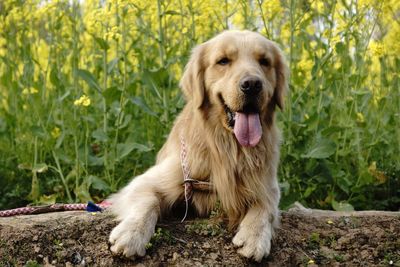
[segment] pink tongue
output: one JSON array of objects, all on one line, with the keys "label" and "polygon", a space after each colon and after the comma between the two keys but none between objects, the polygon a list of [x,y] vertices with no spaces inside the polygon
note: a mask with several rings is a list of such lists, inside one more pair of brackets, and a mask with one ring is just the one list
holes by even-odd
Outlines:
[{"label": "pink tongue", "polygon": [[235,120],[234,133],[239,143],[243,146],[249,146],[253,147],[257,145],[261,138],[262,132],[260,121],[259,114],[247,114],[236,112]]}]

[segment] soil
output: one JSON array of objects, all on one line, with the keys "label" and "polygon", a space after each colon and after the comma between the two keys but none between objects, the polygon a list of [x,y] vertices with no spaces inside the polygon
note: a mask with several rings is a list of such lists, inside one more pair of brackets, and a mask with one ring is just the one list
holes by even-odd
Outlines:
[{"label": "soil", "polygon": [[107,240],[110,232],[116,223],[108,212],[94,214],[76,211],[0,218],[0,266],[148,266],[400,266],[400,212],[336,212],[302,209],[297,209],[282,213],[281,226],[273,242],[271,254],[259,264],[239,256],[231,243],[232,233],[228,232],[224,223],[217,219],[201,220],[188,220],[182,223],[176,220],[160,222],[157,226],[156,233],[148,247],[146,256],[132,261],[111,254]]}]

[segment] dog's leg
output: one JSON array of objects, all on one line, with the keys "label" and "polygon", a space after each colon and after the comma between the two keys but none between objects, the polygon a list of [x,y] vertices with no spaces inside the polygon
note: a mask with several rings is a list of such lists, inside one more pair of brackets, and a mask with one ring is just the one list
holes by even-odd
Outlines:
[{"label": "dog's leg", "polygon": [[261,258],[268,256],[271,248],[271,240],[275,229],[279,223],[279,212],[278,208],[279,196],[279,192],[277,188],[276,190],[270,190],[275,192],[276,196],[272,197],[268,202],[261,204],[256,204],[250,208],[239,226],[237,234],[234,237],[232,241],[235,246],[240,247],[237,252],[246,258],[252,258],[259,262],[263,259]]},{"label": "dog's leg", "polygon": [[[162,207],[167,206],[178,198],[182,191],[180,184],[182,180],[182,175],[179,163],[179,159],[171,157],[164,160],[151,168],[143,174],[137,177],[127,186],[120,192],[111,197],[112,207],[113,211],[121,222],[112,230],[109,240],[112,245],[111,251],[116,254],[122,253],[125,257],[132,258],[145,255],[146,245],[150,240],[154,233],[156,224],[161,212]],[[165,201],[169,203],[161,203]]]}]

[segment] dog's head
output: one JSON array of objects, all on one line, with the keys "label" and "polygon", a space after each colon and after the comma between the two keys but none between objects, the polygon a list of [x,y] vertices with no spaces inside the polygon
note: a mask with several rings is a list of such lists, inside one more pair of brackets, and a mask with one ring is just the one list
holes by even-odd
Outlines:
[{"label": "dog's head", "polygon": [[180,85],[186,97],[196,109],[209,114],[211,109],[217,114],[223,126],[229,131],[233,131],[240,144],[244,146],[255,146],[261,139],[263,123],[271,123],[273,113],[276,105],[283,109],[285,91],[287,90],[287,68],[280,50],[273,42],[256,33],[248,31],[225,31],[212,39],[194,48],[190,60],[186,67]]}]

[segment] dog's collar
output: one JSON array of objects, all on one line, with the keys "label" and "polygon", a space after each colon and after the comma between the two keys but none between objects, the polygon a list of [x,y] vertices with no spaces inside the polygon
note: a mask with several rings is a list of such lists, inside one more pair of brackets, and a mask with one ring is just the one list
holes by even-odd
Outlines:
[{"label": "dog's collar", "polygon": [[208,192],[212,191],[213,188],[211,182],[197,180],[190,177],[190,168],[188,164],[187,157],[187,149],[184,137],[182,131],[180,134],[181,152],[180,154],[181,164],[183,175],[183,181],[182,185],[184,186],[184,195],[186,207],[185,214],[181,222],[183,222],[186,218],[188,210],[189,202],[189,201],[193,195],[193,191],[201,191]]}]

